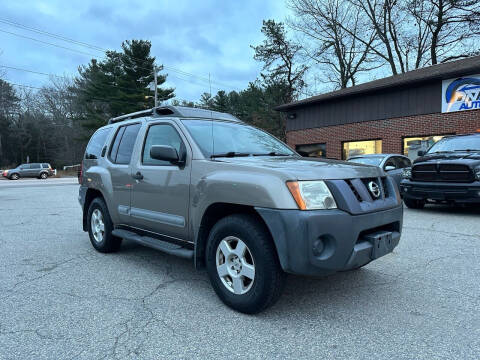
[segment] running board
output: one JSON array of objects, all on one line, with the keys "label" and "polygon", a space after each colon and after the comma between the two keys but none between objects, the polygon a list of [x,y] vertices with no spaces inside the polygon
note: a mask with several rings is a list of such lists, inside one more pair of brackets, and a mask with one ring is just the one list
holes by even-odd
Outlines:
[{"label": "running board", "polygon": [[171,243],[150,237],[140,235],[131,231],[126,230],[122,229],[116,229],[112,231],[112,235],[118,237],[136,242],[140,244],[169,254],[188,259],[192,259],[193,257],[194,251],[181,246],[176,244]]}]

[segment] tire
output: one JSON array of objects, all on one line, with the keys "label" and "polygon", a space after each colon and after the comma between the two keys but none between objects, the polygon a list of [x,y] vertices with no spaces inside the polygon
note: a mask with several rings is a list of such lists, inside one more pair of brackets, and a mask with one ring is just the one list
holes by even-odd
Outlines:
[{"label": "tire", "polygon": [[425,201],[421,200],[412,199],[406,198],[404,196],[403,200],[405,204],[408,208],[415,209],[420,209],[424,208],[425,204]]},{"label": "tire", "polygon": [[[225,304],[237,311],[248,314],[255,314],[271,306],[279,299],[284,287],[286,275],[281,268],[274,245],[269,232],[265,227],[255,216],[244,214],[237,214],[228,216],[218,221],[211,230],[207,242],[206,259],[207,271],[212,285],[216,293]],[[240,243],[244,244],[246,248],[242,255],[236,252]],[[225,248],[225,243],[230,244],[229,248]],[[237,286],[240,278],[241,286]],[[220,271],[225,275],[221,278]],[[217,262],[220,266],[217,271]],[[228,254],[226,257],[224,251]]]},{"label": "tire", "polygon": [[46,179],[48,178],[48,174],[44,172],[40,174],[39,178],[42,179]]},{"label": "tire", "polygon": [[[122,239],[112,235],[113,225],[105,201],[101,198],[97,196],[90,204],[87,216],[87,224],[90,240],[94,248],[99,252],[106,253],[114,252],[118,251],[121,245]],[[103,227],[103,233],[101,230]]]},{"label": "tire", "polygon": [[13,180],[18,180],[20,178],[19,174],[15,173],[14,173],[10,175],[10,179]]}]

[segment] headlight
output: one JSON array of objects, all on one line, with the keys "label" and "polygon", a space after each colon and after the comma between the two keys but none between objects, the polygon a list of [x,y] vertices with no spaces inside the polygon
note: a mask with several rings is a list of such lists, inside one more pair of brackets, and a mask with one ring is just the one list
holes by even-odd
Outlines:
[{"label": "headlight", "polygon": [[475,176],[476,180],[479,180],[480,182],[480,168],[477,168],[475,171]]},{"label": "headlight", "polygon": [[404,168],[402,174],[402,178],[405,179],[411,179],[412,174],[411,169],[412,168]]},{"label": "headlight", "polygon": [[298,206],[302,210],[325,209],[334,209],[338,207],[330,191],[324,181],[287,181],[287,186]]}]

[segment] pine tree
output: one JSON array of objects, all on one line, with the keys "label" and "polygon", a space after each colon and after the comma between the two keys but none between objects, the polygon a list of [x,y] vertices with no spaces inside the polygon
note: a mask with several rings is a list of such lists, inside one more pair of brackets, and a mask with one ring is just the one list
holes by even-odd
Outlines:
[{"label": "pine tree", "polygon": [[[75,79],[73,90],[79,103],[79,108],[83,110],[80,115],[83,126],[89,129],[94,130],[106,123],[109,118],[154,107],[154,90],[148,87],[154,81],[154,73],[155,57],[150,56],[151,42],[143,40],[132,40],[121,43],[123,52],[107,51],[105,60],[99,61],[93,58],[88,65],[79,67],[79,76]],[[163,101],[174,97],[174,89],[160,87],[166,82],[167,74],[157,74],[158,100]],[[163,70],[163,66],[157,66],[157,71]]]}]

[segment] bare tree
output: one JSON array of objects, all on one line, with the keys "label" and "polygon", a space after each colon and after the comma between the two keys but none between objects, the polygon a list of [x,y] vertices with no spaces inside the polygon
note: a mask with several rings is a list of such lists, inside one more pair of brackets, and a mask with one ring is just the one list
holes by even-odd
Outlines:
[{"label": "bare tree", "polygon": [[[306,38],[302,45],[309,59],[325,68],[328,78],[342,88],[356,84],[356,78],[359,73],[371,70],[379,66],[378,62],[374,63],[371,54],[371,47],[376,37],[376,32],[365,28],[365,20],[352,4],[346,1],[338,0],[289,0],[287,3],[296,17],[289,20],[290,27],[298,33],[303,34]],[[364,42],[357,40],[361,31]]]},{"label": "bare tree", "polygon": [[[425,65],[425,55],[428,51],[429,47],[429,38],[426,24],[417,19],[413,18],[410,13],[407,2],[400,0],[346,0],[355,6],[358,12],[368,20],[368,28],[376,33],[376,40],[371,46],[371,51],[380,59],[384,60],[389,66],[393,75],[405,72],[413,68],[417,68]],[[363,33],[354,33],[341,23],[342,28],[364,44],[368,43],[368,37]]]},{"label": "bare tree", "polygon": [[409,4],[408,8],[416,21],[427,29],[430,40],[430,59],[431,64],[436,64],[440,62],[445,62],[478,54],[478,44],[476,47],[474,42],[478,42],[480,33],[480,2],[477,0],[432,0],[428,1],[418,0],[411,0]]}]

